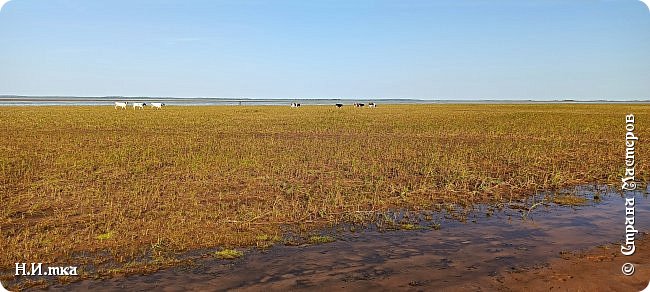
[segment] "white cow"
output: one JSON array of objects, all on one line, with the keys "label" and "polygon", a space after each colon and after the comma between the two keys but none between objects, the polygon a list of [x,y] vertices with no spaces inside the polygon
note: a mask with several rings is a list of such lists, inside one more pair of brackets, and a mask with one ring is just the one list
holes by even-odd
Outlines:
[{"label": "white cow", "polygon": [[152,103],[150,104],[152,108],[157,109],[161,109],[163,105],[164,106],[166,105],[163,103]]},{"label": "white cow", "polygon": [[146,103],[133,103],[133,109],[136,110],[137,108],[144,109],[144,105],[145,107]]},{"label": "white cow", "polygon": [[127,107],[127,102],[115,102],[114,108],[116,109],[121,108],[126,109]]}]

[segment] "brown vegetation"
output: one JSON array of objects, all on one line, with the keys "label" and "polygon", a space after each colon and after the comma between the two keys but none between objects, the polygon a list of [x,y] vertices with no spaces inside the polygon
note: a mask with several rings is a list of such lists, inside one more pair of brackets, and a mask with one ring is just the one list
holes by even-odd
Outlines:
[{"label": "brown vegetation", "polygon": [[[189,249],[264,245],[274,242],[258,238],[278,238],[285,224],[314,228],[324,224],[356,220],[366,211],[381,211],[394,206],[415,209],[428,209],[439,202],[467,205],[477,202],[510,200],[536,191],[589,183],[616,183],[622,173],[624,149],[624,114],[634,112],[637,116],[638,137],[650,136],[646,123],[650,107],[643,105],[387,105],[372,110],[305,105],[298,110],[285,107],[169,107],[159,111],[117,111],[110,107],[0,107],[0,265],[9,274],[15,262],[66,262],[76,255],[90,255],[96,265],[108,260],[131,264],[142,256],[155,257],[162,263],[176,252]],[[638,176],[647,176],[647,167],[642,162],[637,168]],[[647,157],[641,141],[638,157]]]}]

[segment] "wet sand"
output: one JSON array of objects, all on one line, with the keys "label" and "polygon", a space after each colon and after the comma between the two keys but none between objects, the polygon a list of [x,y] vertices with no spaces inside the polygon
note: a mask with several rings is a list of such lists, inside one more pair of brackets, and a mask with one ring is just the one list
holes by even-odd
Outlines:
[{"label": "wet sand", "polygon": [[[220,260],[210,257],[198,259],[192,265],[168,269],[148,275],[139,275],[101,280],[86,280],[63,286],[51,286],[50,290],[139,291],[213,291],[234,289],[245,291],[274,290],[342,290],[481,291],[563,290],[576,291],[628,291],[642,288],[650,278],[650,244],[643,242],[634,256],[624,258],[612,243],[622,241],[624,234],[624,216],[623,199],[618,194],[608,194],[600,202],[581,207],[562,207],[555,205],[535,208],[524,221],[520,209],[505,208],[488,216],[489,207],[481,206],[471,213],[466,222],[460,222],[442,213],[437,219],[441,224],[441,230],[399,231],[367,231],[341,234],[336,242],[319,245],[297,246],[278,246],[266,251],[248,250],[244,258],[233,261]],[[650,220],[649,200],[637,195],[637,229],[644,231]],[[637,263],[635,276],[624,277],[620,269],[624,260]],[[610,244],[610,250],[597,247]],[[594,194],[587,193],[590,199]]]},{"label": "wet sand", "polygon": [[[587,252],[572,255],[558,259],[552,259],[546,267],[533,269],[518,273],[506,273],[495,279],[496,283],[490,286],[496,290],[511,291],[640,291],[649,285],[650,279],[650,239],[646,238],[637,242],[637,252],[630,257],[622,256],[617,245],[612,245],[607,248],[595,248]],[[632,262],[635,266],[635,273],[630,276],[624,276],[621,271],[622,264]]]}]

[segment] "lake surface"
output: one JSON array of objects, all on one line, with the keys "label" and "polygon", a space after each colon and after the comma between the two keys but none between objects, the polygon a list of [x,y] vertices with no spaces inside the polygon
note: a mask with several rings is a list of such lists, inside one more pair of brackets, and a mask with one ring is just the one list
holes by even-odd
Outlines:
[{"label": "lake surface", "polygon": [[[546,101],[518,100],[443,100],[395,99],[368,99],[364,98],[356,99],[313,99],[309,98],[299,99],[263,99],[241,98],[187,98],[165,97],[70,97],[48,96],[0,96],[0,106],[113,106],[114,102],[118,101],[137,102],[162,102],[168,105],[186,106],[217,105],[271,105],[288,106],[293,102],[301,103],[301,105],[332,105],[336,103],[351,104],[357,102],[363,103],[374,102],[381,104],[438,104],[461,103],[481,103],[485,104],[494,103],[505,103],[510,104],[533,103],[563,102],[568,103],[618,103],[604,100],[594,101],[550,100]],[[635,101],[642,103],[644,101]]]}]

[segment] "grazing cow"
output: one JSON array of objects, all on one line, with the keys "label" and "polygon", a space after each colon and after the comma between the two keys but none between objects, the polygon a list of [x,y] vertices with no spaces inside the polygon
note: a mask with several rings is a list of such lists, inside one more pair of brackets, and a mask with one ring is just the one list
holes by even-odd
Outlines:
[{"label": "grazing cow", "polygon": [[126,109],[127,107],[127,102],[115,102],[114,108],[116,109],[121,108]]},{"label": "grazing cow", "polygon": [[145,107],[146,103],[133,103],[133,109],[136,110],[137,108],[144,109],[144,105]]},{"label": "grazing cow", "polygon": [[302,105],[299,103],[295,103],[295,102],[291,104],[292,109],[293,108],[299,107]]},{"label": "grazing cow", "polygon": [[368,106],[371,108],[375,108],[377,106],[374,102],[370,102],[369,104],[368,102]]},{"label": "grazing cow", "polygon": [[354,103],[354,106],[357,107],[362,107],[365,105],[362,103]]},{"label": "grazing cow", "polygon": [[150,106],[154,109],[161,109],[163,108],[161,107],[166,105],[163,103],[151,103]]},{"label": "grazing cow", "polygon": [[343,106],[343,104],[338,103],[334,105],[338,108],[342,108]]}]

